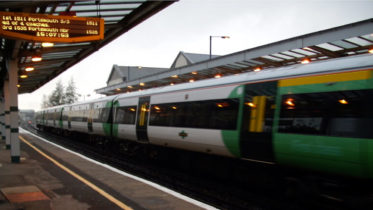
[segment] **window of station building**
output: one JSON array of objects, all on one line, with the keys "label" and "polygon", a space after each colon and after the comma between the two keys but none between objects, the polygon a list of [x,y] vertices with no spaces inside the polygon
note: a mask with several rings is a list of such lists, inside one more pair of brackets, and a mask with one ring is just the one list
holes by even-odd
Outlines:
[{"label": "window of station building", "polygon": [[218,129],[227,130],[234,130],[237,126],[237,119],[239,103],[239,99],[223,99],[219,100],[198,101],[177,103],[157,104],[151,106],[150,120],[149,124],[156,126],[187,127],[196,128]]},{"label": "window of station building", "polygon": [[364,138],[373,138],[373,130],[371,126],[373,123],[373,90],[357,90],[315,93],[284,95],[282,97],[281,111],[278,131],[282,133],[310,134],[317,135]]},{"label": "window of station building", "polygon": [[117,107],[116,109],[116,113],[114,123],[119,124],[135,124],[136,116],[136,111],[137,107],[135,106],[127,106],[125,107]]}]

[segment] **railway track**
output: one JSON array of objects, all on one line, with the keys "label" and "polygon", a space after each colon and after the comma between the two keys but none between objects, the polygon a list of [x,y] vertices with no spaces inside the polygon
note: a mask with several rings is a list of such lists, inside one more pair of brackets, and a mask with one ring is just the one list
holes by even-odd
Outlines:
[{"label": "railway track", "polygon": [[320,192],[316,194],[297,179],[287,177],[286,173],[275,166],[267,166],[255,163],[250,163],[243,161],[232,161],[231,159],[205,155],[197,153],[193,153],[193,160],[180,160],[178,153],[186,153],[182,151],[168,150],[168,157],[156,158],[141,156],[135,156],[124,154],[117,150],[113,150],[108,148],[104,149],[97,145],[90,145],[79,141],[75,141],[50,133],[42,133],[28,127],[29,131],[45,138],[53,142],[91,158],[132,174],[159,184],[196,199],[221,209],[253,209],[257,210],[272,209],[324,209],[328,210],[341,209],[355,209],[356,205],[362,205],[360,209],[364,209],[368,204],[363,204],[358,200],[350,199],[356,202],[346,205],[345,201],[346,197],[342,192],[329,193],[339,188],[332,185],[325,187],[332,190],[325,192]]}]

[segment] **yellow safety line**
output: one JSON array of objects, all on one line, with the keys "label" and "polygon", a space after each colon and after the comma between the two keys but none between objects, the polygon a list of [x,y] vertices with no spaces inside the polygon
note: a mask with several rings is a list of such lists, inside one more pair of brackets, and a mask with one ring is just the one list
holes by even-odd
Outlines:
[{"label": "yellow safety line", "polygon": [[21,136],[18,137],[22,140],[22,141],[28,145],[36,151],[52,162],[57,166],[71,175],[85,184],[106,198],[115,204],[119,207],[126,210],[132,210],[132,208],[126,205],[103,190],[98,187],[89,181],[85,179],[73,171],[63,165],[51,157],[46,154],[30,143],[25,139]]}]

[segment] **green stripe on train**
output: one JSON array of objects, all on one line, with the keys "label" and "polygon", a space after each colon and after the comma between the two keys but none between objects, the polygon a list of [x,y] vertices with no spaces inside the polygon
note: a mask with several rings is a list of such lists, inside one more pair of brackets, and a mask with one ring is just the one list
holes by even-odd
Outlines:
[{"label": "green stripe on train", "polygon": [[311,169],[343,174],[354,176],[371,177],[373,176],[371,169],[373,164],[373,155],[368,152],[373,149],[373,143],[371,139],[332,137],[309,135],[276,133],[274,136],[276,140],[274,145],[276,149],[276,157],[277,161],[283,164],[301,167]]},{"label": "green stripe on train", "polygon": [[[112,131],[113,133],[111,134],[115,137],[118,137],[118,124],[114,123],[114,122],[113,120],[112,129],[113,129]],[[120,105],[118,101],[115,101],[113,104],[113,108],[119,107],[119,105]],[[113,112],[113,116],[114,118],[114,114]]]},{"label": "green stripe on train", "polygon": [[276,103],[277,108],[275,114],[273,130],[274,136],[274,149],[276,161],[282,164],[290,165],[298,167],[344,174],[347,175],[363,177],[369,177],[373,178],[373,155],[368,152],[373,150],[373,139],[352,138],[325,136],[297,134],[281,133],[277,133],[280,113],[281,101],[281,96],[286,94],[312,93],[351,90],[373,89],[373,79],[361,80],[315,84],[292,86],[284,87],[279,87]]},{"label": "green stripe on train", "polygon": [[237,118],[237,126],[236,130],[222,130],[221,132],[224,144],[231,154],[235,156],[236,157],[241,157],[240,144],[239,139],[240,141],[240,135],[241,131],[242,117],[241,117],[243,113],[244,99],[243,100],[244,94],[244,87],[245,86],[241,85],[233,89],[234,90],[230,93],[229,98],[237,98],[240,100],[239,104],[239,108]]},{"label": "green stripe on train", "polygon": [[[111,134],[111,128],[112,124],[107,122],[103,122],[103,129],[106,136],[110,136]],[[112,106],[112,101],[110,101],[106,103],[105,108],[106,108],[110,109]]]}]

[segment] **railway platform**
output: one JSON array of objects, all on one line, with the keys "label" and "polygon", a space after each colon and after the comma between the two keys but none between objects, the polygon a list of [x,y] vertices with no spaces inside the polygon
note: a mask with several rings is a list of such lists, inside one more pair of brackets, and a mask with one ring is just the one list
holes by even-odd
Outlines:
[{"label": "railway platform", "polygon": [[21,160],[19,164],[11,163],[10,150],[5,150],[5,142],[0,142],[0,209],[4,210],[23,209],[33,210],[36,209],[78,209],[214,209],[213,207],[182,195],[158,185],[118,170],[107,165],[92,160],[74,152],[72,152],[21,129],[20,133],[21,147]]}]

